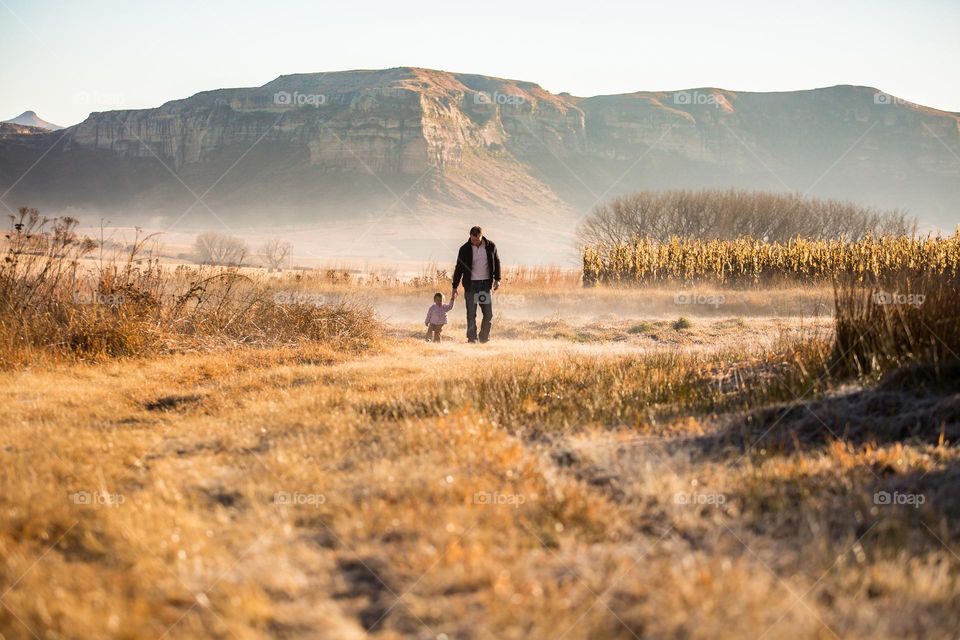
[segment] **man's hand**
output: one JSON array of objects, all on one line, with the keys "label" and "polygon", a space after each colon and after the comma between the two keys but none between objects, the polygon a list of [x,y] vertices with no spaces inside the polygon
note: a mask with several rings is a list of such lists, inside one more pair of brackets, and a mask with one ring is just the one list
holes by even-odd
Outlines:
[{"label": "man's hand", "polygon": [[500,281],[494,281],[492,289],[495,291],[499,289],[500,285]]},{"label": "man's hand", "polygon": [[453,289],[451,293],[451,297],[452,299],[456,299],[458,296],[458,291],[455,289]]}]

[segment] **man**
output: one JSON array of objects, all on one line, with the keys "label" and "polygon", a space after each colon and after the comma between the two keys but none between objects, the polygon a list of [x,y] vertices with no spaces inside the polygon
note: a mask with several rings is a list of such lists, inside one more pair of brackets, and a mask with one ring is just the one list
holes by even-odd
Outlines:
[{"label": "man", "polygon": [[[475,226],[471,228],[468,242],[460,247],[453,276],[452,295],[455,295],[462,279],[464,287],[467,322],[467,338],[469,343],[488,343],[492,319],[492,292],[500,287],[501,271],[500,261],[495,244],[483,236],[481,227]],[[478,304],[482,312],[482,321],[478,336],[476,322],[476,313]]]}]

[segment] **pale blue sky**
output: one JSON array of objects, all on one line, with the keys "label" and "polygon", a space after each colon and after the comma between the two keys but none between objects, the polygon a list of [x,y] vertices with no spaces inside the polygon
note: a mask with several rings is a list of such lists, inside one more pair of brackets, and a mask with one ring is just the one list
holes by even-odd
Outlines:
[{"label": "pale blue sky", "polygon": [[12,117],[29,108],[56,124],[71,125],[97,110],[150,107],[208,89],[259,85],[287,73],[413,66],[486,74],[537,82],[549,90],[583,95],[710,86],[752,91],[793,90],[841,84],[870,85],[911,101],[951,111],[960,111],[960,3],[956,0],[747,1],[629,2],[502,1],[338,2],[175,0],[154,3],[125,0],[78,1],[0,0],[0,119]]}]

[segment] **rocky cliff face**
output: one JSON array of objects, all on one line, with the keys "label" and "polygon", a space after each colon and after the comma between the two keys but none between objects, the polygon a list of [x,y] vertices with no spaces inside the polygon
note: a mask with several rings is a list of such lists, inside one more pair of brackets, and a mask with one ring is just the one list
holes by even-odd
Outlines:
[{"label": "rocky cliff face", "polygon": [[[960,182],[960,115],[905,103],[871,88],[844,86],[808,91],[760,94],[708,89],[581,98],[548,92],[533,83],[412,68],[282,76],[259,88],[213,90],[151,109],[97,113],[61,133],[0,138],[0,188],[16,185],[4,201],[59,209],[68,206],[172,216],[201,197],[238,216],[260,216],[267,210],[294,220],[347,215],[380,209],[461,211],[493,209],[521,214],[549,211],[575,216],[606,197],[638,188],[722,185],[796,191],[849,198],[883,206],[907,207],[939,224],[957,223]],[[53,145],[53,150],[23,179],[18,175]],[[203,215],[203,205],[190,214]]]},{"label": "rocky cliff face", "polygon": [[43,134],[50,131],[46,129],[28,125],[24,125],[11,122],[0,122],[0,137],[8,137],[27,136]]}]

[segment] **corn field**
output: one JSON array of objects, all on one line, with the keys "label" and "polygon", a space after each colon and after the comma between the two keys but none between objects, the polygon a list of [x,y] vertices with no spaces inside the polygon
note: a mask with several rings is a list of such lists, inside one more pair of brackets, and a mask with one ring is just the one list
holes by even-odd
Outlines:
[{"label": "corn field", "polygon": [[607,284],[638,285],[645,284],[706,282],[731,285],[828,282],[841,276],[861,282],[875,282],[897,277],[921,274],[955,274],[960,272],[960,230],[947,237],[868,236],[857,241],[796,239],[785,242],[767,242],[747,237],[730,240],[699,240],[674,237],[664,243],[643,237],[627,243],[587,245],[582,249],[584,286]]}]

